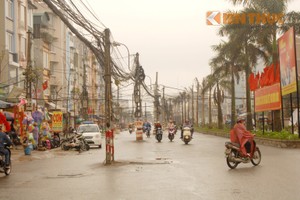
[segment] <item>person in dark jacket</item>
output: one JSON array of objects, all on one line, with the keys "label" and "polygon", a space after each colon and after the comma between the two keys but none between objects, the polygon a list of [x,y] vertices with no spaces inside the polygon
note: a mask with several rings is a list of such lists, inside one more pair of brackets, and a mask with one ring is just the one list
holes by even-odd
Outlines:
[{"label": "person in dark jacket", "polygon": [[12,144],[11,140],[10,139],[7,134],[2,131],[2,125],[0,125],[0,152],[4,154],[5,156],[5,160],[6,166],[7,168],[11,167],[9,165],[10,156],[9,153],[7,149],[5,149],[5,144],[9,146],[13,145]]}]

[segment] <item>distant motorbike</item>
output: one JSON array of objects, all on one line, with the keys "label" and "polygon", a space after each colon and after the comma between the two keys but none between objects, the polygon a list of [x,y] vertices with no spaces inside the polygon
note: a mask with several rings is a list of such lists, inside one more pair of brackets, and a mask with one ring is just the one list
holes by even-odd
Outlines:
[{"label": "distant motorbike", "polygon": [[172,126],[168,128],[168,137],[171,142],[173,141],[176,131],[175,127],[173,126]]},{"label": "distant motorbike", "polygon": [[[10,168],[6,168],[5,159],[5,155],[2,153],[0,153],[0,173],[5,173],[5,175],[9,175],[11,172],[12,167],[11,160],[10,158],[9,162]],[[7,151],[9,152],[9,156],[11,159],[11,152],[9,146],[5,145],[5,147],[3,148],[7,149]]]},{"label": "distant motorbike", "polygon": [[62,139],[61,142],[61,149],[66,151],[73,148],[79,151],[80,152],[84,151],[88,151],[90,148],[89,144],[87,142],[82,134],[75,133],[74,135],[69,138]]},{"label": "distant motorbike", "polygon": [[157,128],[156,135],[157,136],[155,136],[158,142],[161,142],[163,134],[162,129],[161,128]]},{"label": "distant motorbike", "polygon": [[144,133],[146,133],[146,135],[149,139],[150,136],[150,133],[151,129],[152,128],[144,126],[143,129]]},{"label": "distant motorbike", "polygon": [[243,155],[240,148],[240,145],[236,143],[229,142],[225,142],[225,148],[226,146],[225,153],[226,161],[229,168],[233,169],[237,167],[239,163],[249,163],[251,160],[251,163],[255,166],[259,165],[261,161],[261,153],[259,147],[256,146],[255,141],[254,144],[253,152],[250,153],[250,157],[241,156]]},{"label": "distant motorbike", "polygon": [[192,139],[192,131],[190,127],[183,127],[183,138],[182,139],[185,144],[188,144]]},{"label": "distant motorbike", "polygon": [[133,130],[132,128],[129,128],[129,132],[130,134],[134,131]]}]

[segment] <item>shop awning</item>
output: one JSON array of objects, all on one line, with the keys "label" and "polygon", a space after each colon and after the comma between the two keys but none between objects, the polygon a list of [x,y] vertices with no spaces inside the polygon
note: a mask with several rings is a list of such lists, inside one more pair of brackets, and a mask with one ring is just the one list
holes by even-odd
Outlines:
[{"label": "shop awning", "polygon": [[51,110],[56,109],[60,110],[64,112],[66,111],[66,109],[61,107],[58,105],[52,102],[45,102],[51,107],[49,109]]},{"label": "shop awning", "polygon": [[0,100],[0,109],[10,108],[14,106],[14,104],[12,103],[7,102]]}]

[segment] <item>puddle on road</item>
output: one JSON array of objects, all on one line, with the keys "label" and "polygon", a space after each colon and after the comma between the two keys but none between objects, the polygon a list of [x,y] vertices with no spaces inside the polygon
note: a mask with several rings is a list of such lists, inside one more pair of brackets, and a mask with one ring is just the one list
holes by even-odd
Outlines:
[{"label": "puddle on road", "polygon": [[107,166],[117,166],[134,165],[156,165],[167,164],[171,164],[174,162],[172,161],[167,158],[157,158],[154,160],[134,160],[130,161],[130,160],[119,161],[115,161],[110,165]]},{"label": "puddle on road", "polygon": [[56,174],[51,175],[47,175],[45,178],[49,179],[62,178],[80,178],[85,176],[92,175],[92,173],[77,171],[66,171],[68,172],[63,172]]}]

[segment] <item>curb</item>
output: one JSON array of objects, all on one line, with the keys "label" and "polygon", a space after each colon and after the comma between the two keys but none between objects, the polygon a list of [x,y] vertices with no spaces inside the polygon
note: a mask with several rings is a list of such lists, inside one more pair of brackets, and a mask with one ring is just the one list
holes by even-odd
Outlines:
[{"label": "curb", "polygon": [[[255,139],[256,143],[262,145],[275,147],[280,148],[300,148],[300,139],[299,141],[293,140],[287,140],[273,139],[267,138],[255,137]],[[204,134],[217,136],[226,138],[230,138],[229,133],[223,134],[225,133],[218,133],[204,132],[200,132]]]}]

